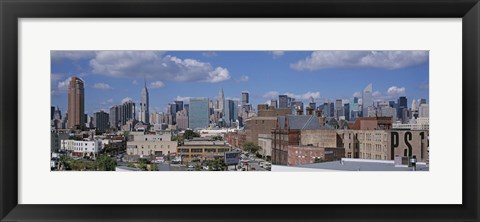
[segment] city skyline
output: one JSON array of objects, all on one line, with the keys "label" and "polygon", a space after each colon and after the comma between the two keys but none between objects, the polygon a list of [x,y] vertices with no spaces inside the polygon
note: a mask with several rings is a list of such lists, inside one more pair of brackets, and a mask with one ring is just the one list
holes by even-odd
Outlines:
[{"label": "city skyline", "polygon": [[[263,51],[245,52],[241,51],[193,52],[123,51],[52,51],[51,106],[58,106],[64,113],[66,109],[68,81],[71,76],[77,76],[85,81],[85,112],[90,115],[101,110],[108,112],[110,107],[121,104],[127,99],[134,101],[140,110],[141,94],[145,81],[148,89],[150,112],[164,112],[167,104],[179,99],[187,103],[189,97],[205,97],[213,100],[217,98],[221,89],[225,91],[225,99],[234,99],[242,102],[241,93],[248,90],[250,103],[254,105],[265,103],[271,99],[278,99],[278,95],[285,94],[302,101],[307,104],[312,96],[318,105],[327,100],[334,101],[338,99],[348,100],[354,96],[361,98],[363,89],[369,84],[373,85],[373,100],[395,101],[401,96],[407,96],[409,103],[414,99],[428,99],[428,51],[314,51],[271,52]],[[382,59],[382,64],[376,61]],[[271,78],[274,74],[277,78]]]}]

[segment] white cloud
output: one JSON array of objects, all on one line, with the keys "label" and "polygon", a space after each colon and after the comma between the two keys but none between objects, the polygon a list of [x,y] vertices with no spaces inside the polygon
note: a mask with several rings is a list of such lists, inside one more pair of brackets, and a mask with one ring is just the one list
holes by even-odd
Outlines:
[{"label": "white cloud", "polygon": [[135,80],[133,80],[132,83],[134,85],[138,85],[138,82]]},{"label": "white cloud", "polygon": [[67,91],[69,86],[69,83],[71,79],[71,77],[69,77],[63,81],[59,81],[57,85],[58,90],[63,91]]},{"label": "white cloud", "polygon": [[235,100],[240,101],[240,98],[236,97],[225,97],[226,100]]},{"label": "white cloud", "polygon": [[362,93],[358,91],[354,93],[353,96],[354,97],[361,97],[362,95]]},{"label": "white cloud", "polygon": [[385,101],[394,100],[401,96],[402,96],[406,95],[406,91],[405,87],[404,87],[390,86],[385,93],[378,91],[374,91],[376,92],[372,93],[373,99],[376,101]]},{"label": "white cloud", "polygon": [[284,51],[271,51],[271,53],[274,59],[282,57],[285,53]]},{"label": "white cloud", "polygon": [[87,59],[94,58],[95,56],[95,51],[51,51],[51,59],[53,60],[68,59],[72,60]]},{"label": "white cloud", "polygon": [[105,90],[109,90],[113,89],[109,84],[103,83],[95,83],[94,86],[95,89]]},{"label": "white cloud", "polygon": [[378,97],[382,95],[383,94],[379,91],[376,91],[372,93],[373,98],[374,97]]},{"label": "white cloud", "polygon": [[128,101],[132,101],[134,100],[130,97],[125,97],[127,98],[122,99],[121,103],[123,104],[124,103]]},{"label": "white cloud", "polygon": [[228,69],[221,67],[214,67],[209,63],[202,62],[194,59],[183,59],[170,55],[166,55],[162,52],[155,51],[102,51],[97,53],[95,58],[89,62],[94,74],[98,74],[119,77],[144,78],[162,81],[171,80],[169,81],[207,82],[214,83],[227,80],[231,78]]},{"label": "white cloud", "polygon": [[186,96],[188,97],[178,96],[173,100],[178,101],[190,102],[189,101],[189,99],[193,97]]},{"label": "white cloud", "polygon": [[391,86],[387,91],[388,95],[396,96],[401,95],[405,95],[406,89],[405,91],[405,87],[403,87]]},{"label": "white cloud", "polygon": [[264,98],[271,99],[278,97],[280,95],[278,91],[270,91],[266,93],[263,95]]},{"label": "white cloud", "polygon": [[154,81],[156,82],[152,82],[150,85],[150,88],[154,88],[153,89],[157,88],[161,88],[165,87],[165,84],[161,81]]},{"label": "white cloud", "polygon": [[280,94],[279,92],[275,91],[269,91],[263,95],[264,98],[271,99],[278,99],[278,96],[281,95],[286,95],[290,97],[294,98],[298,100],[310,100],[310,98],[313,98],[315,100],[321,99],[320,98],[320,92],[310,92],[310,91],[303,94],[296,94],[288,92],[282,93]]},{"label": "white cloud", "polygon": [[310,71],[331,68],[342,68],[363,67],[378,68],[390,70],[398,69],[421,64],[427,61],[429,55],[428,51],[314,51],[311,55],[304,59],[290,65],[291,68],[301,71],[306,70]]},{"label": "white cloud", "polygon": [[239,82],[247,82],[249,79],[249,77],[245,75],[244,75],[240,76],[240,78],[236,81]]}]

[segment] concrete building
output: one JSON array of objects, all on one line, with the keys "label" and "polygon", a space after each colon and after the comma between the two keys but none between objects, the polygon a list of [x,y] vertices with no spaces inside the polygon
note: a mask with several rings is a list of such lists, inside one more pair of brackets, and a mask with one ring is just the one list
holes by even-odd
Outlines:
[{"label": "concrete building", "polygon": [[181,156],[183,162],[189,162],[193,160],[201,160],[199,161],[207,160],[211,160],[217,158],[224,158],[224,153],[231,150],[229,145],[224,141],[213,141],[205,139],[198,139],[196,140],[185,141],[182,145],[178,147],[177,153]]},{"label": "concrete building", "polygon": [[353,124],[349,125],[350,130],[351,129],[358,130],[384,130],[392,128],[392,118],[390,117],[360,117],[362,118],[357,118]]},{"label": "concrete building", "polygon": [[[198,129],[207,128],[209,124],[209,117],[208,98],[192,98],[190,99],[189,112],[189,128],[194,129]],[[222,92],[223,94],[223,90],[222,88]],[[223,109],[223,104],[222,107]]]},{"label": "concrete building", "polygon": [[63,131],[53,130],[51,132],[51,152],[57,152],[62,148],[61,145],[61,141],[64,140],[68,140],[70,135],[69,134],[67,131]]},{"label": "concrete building", "polygon": [[142,132],[130,132],[129,139],[127,142],[127,155],[136,155],[141,157],[148,156],[159,156],[175,154],[177,149],[177,141],[171,141],[171,134],[145,134]]},{"label": "concrete building", "polygon": [[343,147],[343,142],[339,135],[337,134],[337,130],[333,129],[321,128],[323,129],[305,129],[301,130],[301,134],[300,145],[320,147]]},{"label": "concrete building", "polygon": [[406,129],[396,130],[393,129],[389,130],[338,130],[337,132],[343,141],[346,158],[355,158],[377,160],[394,160],[395,157],[409,157],[416,156],[417,160],[421,162],[428,162],[428,140],[429,136],[428,130],[410,130]]},{"label": "concrete building", "polygon": [[84,91],[84,82],[80,78],[73,76],[70,80],[68,90],[68,128],[71,129],[75,128],[79,129],[83,128],[84,122],[85,122],[84,117],[85,112],[84,103],[85,92]]},{"label": "concrete building", "polygon": [[121,108],[121,105],[117,105],[110,108],[109,121],[109,126],[114,129],[118,129],[120,125],[119,124],[119,112]]},{"label": "concrete building", "polygon": [[371,83],[363,90],[362,99],[362,110],[364,118],[368,113],[368,108],[369,106],[373,106],[373,96],[372,98],[373,88]]},{"label": "concrete building", "polygon": [[109,127],[109,114],[107,113],[102,110],[102,111],[94,113],[93,122],[93,126],[99,131],[106,131]]},{"label": "concrete building", "polygon": [[67,140],[61,140],[61,148],[62,150],[66,150],[71,152],[73,156],[81,157],[85,157],[96,158],[96,155],[97,157],[99,151],[103,148],[102,141],[100,140],[89,141]]},{"label": "concrete building", "polygon": [[272,151],[272,138],[271,134],[259,134],[258,137],[258,146],[262,147],[260,148],[262,149],[258,152],[267,160],[269,160],[271,159]]},{"label": "concrete building", "polygon": [[176,113],[177,128],[182,129],[188,129],[189,127],[188,123],[189,123],[187,111],[182,109],[182,110]]},{"label": "concrete building", "polygon": [[428,104],[423,103],[419,105],[419,110],[418,112],[419,116],[417,117],[422,118],[429,118],[429,104]]},{"label": "concrete building", "polygon": [[288,146],[288,159],[287,166],[293,166],[300,165],[311,164],[319,162],[323,162],[334,161],[339,160],[344,157],[345,153],[345,148],[330,148],[311,146]]},{"label": "concrete building", "polygon": [[410,120],[409,123],[405,123],[397,122],[392,124],[392,129],[399,130],[429,130],[429,118],[423,117],[418,117],[420,118]]}]

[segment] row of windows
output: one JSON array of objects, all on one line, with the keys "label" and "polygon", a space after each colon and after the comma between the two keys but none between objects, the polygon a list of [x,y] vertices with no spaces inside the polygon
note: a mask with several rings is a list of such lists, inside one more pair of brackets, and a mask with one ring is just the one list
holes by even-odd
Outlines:
[{"label": "row of windows", "polygon": [[[157,145],[153,145],[154,147],[152,148],[156,149],[157,147]],[[151,145],[148,145],[147,148],[150,149],[151,147]],[[164,148],[164,145],[160,145],[160,148]],[[143,150],[144,146],[144,145],[142,145],[141,147]],[[170,145],[167,145],[167,148],[170,148]]]},{"label": "row of windows", "polygon": [[178,152],[183,153],[200,153],[205,152],[209,153],[214,152],[226,152],[230,150],[229,148],[216,148],[218,149],[212,148],[204,148],[206,149],[198,148],[187,149],[185,148],[180,148],[179,147]]}]

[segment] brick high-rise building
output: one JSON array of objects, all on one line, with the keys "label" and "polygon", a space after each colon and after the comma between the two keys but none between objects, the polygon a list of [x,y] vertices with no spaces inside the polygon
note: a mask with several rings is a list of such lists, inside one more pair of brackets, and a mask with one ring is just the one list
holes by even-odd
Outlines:
[{"label": "brick high-rise building", "polygon": [[69,82],[68,95],[68,128],[82,128],[84,122],[84,84],[83,80],[82,80],[77,77],[72,77]]}]

